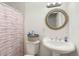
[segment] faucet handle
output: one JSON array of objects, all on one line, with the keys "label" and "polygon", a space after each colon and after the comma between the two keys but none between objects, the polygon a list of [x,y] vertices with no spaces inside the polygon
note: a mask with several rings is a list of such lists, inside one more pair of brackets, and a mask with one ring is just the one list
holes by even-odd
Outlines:
[{"label": "faucet handle", "polygon": [[57,36],[55,39],[57,40]]},{"label": "faucet handle", "polygon": [[63,40],[61,39],[60,37],[59,41]]}]

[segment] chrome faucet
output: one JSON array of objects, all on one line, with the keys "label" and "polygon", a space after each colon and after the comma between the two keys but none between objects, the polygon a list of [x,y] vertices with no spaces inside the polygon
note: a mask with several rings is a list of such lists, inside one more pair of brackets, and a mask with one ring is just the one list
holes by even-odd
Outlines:
[{"label": "chrome faucet", "polygon": [[59,41],[63,40],[61,39],[60,37]]}]

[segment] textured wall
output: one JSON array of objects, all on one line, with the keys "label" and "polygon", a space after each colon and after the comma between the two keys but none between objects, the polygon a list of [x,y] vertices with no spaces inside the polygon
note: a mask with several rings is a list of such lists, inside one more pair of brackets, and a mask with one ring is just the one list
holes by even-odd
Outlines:
[{"label": "textured wall", "polygon": [[[24,28],[25,34],[32,30],[33,29],[37,32],[38,32],[40,36],[40,40],[44,40],[42,39],[47,36],[47,37],[54,38],[55,40],[56,36],[58,40],[59,39],[61,38],[63,40],[65,36],[69,36],[69,23],[63,28],[59,30],[52,30],[47,27],[45,23],[45,20],[46,14],[51,10],[55,8],[48,8],[46,7],[47,3],[48,2],[41,2],[35,3],[37,2],[33,3],[29,2],[30,3],[26,3],[26,9],[25,16],[24,25],[25,27]],[[40,55],[45,56],[51,55],[50,51],[51,53],[51,51],[43,46],[41,42],[40,51]],[[60,8],[66,11],[67,13],[68,11],[68,3],[64,3],[59,7],[54,7],[56,8]],[[68,15],[69,15],[69,14],[68,13]]]},{"label": "textured wall", "polygon": [[0,55],[6,56],[6,55],[10,56],[8,55],[14,55],[12,56],[17,55],[23,55],[23,19],[22,15],[18,12],[17,12],[12,8],[8,6],[0,4]]},{"label": "textured wall", "polygon": [[70,19],[70,24],[69,22],[70,26],[69,28],[70,30],[70,39],[73,40],[74,44],[75,43],[77,51],[78,57],[79,55],[79,2],[73,2],[69,4],[69,9],[68,7],[69,11],[69,13],[68,11]]}]

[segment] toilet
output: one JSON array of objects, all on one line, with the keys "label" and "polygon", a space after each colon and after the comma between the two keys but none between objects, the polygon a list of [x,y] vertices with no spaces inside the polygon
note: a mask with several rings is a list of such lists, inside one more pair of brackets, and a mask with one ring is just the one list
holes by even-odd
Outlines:
[{"label": "toilet", "polygon": [[25,45],[25,55],[23,56],[34,56],[38,54],[39,53],[39,49],[41,48],[39,48],[40,44],[40,41],[38,40],[34,42],[33,42],[26,40]]}]

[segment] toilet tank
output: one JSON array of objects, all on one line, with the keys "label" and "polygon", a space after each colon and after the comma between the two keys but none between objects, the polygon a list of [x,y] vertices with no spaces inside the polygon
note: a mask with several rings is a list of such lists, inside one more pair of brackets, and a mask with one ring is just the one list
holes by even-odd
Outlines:
[{"label": "toilet tank", "polygon": [[34,55],[38,54],[40,47],[39,49],[39,45],[40,41],[30,42],[28,41],[26,44],[26,54],[30,55]]},{"label": "toilet tank", "polygon": [[[39,53],[40,47],[40,41],[38,40],[31,42],[33,41],[29,41],[27,37],[25,37],[24,42],[24,51],[25,55],[35,55]],[[38,38],[37,37],[37,39],[38,39]]]}]

